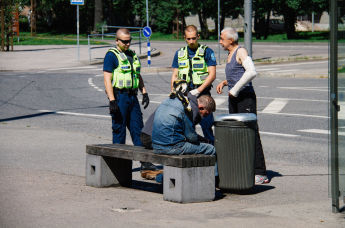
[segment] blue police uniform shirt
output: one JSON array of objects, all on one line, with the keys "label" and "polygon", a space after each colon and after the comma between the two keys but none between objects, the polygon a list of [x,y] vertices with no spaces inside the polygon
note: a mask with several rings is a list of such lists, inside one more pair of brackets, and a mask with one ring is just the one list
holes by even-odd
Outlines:
[{"label": "blue police uniform shirt", "polygon": [[[205,52],[205,56],[204,56],[207,66],[215,66],[217,65],[216,58],[214,52],[211,48],[207,48]],[[180,49],[176,51],[172,64],[172,68],[179,68],[178,65],[178,52]],[[190,58],[194,57],[197,49],[195,50],[191,50],[188,46],[187,48],[188,54],[189,58]]]},{"label": "blue police uniform shirt", "polygon": [[[113,52],[108,51],[104,59],[103,70],[104,71],[111,73],[117,68],[119,64],[118,60],[116,56]],[[133,58],[129,51],[128,51],[123,52],[125,53],[127,57],[131,64],[133,64]]]}]

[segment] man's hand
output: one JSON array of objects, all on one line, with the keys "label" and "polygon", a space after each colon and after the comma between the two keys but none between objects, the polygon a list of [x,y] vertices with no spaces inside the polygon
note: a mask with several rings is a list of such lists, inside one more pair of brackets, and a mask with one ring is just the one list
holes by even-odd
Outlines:
[{"label": "man's hand", "polygon": [[197,96],[201,93],[197,90],[199,89],[194,89],[190,91],[191,94],[195,96]]},{"label": "man's hand", "polygon": [[143,95],[142,104],[143,106],[144,104],[144,109],[146,109],[149,104],[150,100],[149,101],[149,97],[147,93],[143,93],[145,94],[141,94]]},{"label": "man's hand", "polygon": [[110,114],[116,115],[119,111],[120,111],[118,106],[116,100],[113,100],[109,102],[109,108]]},{"label": "man's hand", "polygon": [[223,81],[219,83],[216,88],[217,93],[220,94],[222,93],[223,88],[225,85],[224,81]]}]

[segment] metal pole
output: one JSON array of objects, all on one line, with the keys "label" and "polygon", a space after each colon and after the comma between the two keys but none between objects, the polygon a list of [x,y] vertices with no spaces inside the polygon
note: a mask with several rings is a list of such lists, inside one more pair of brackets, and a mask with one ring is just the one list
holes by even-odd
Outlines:
[{"label": "metal pole", "polygon": [[331,145],[331,154],[330,158],[331,172],[331,185],[332,207],[332,212],[334,213],[339,212],[339,169],[338,146],[338,101],[337,97],[338,91],[338,86],[337,82],[338,78],[337,73],[338,50],[337,37],[338,28],[337,13],[337,1],[331,0],[330,3],[330,83],[329,81],[330,89],[330,113]]},{"label": "metal pole", "polygon": [[79,42],[79,5],[77,5],[77,60],[79,63],[80,57]]},{"label": "metal pole", "polygon": [[[151,38],[147,37],[147,47],[148,51],[147,55],[148,57],[148,67],[150,67],[151,61],[151,50],[150,43],[150,39]],[[147,23],[147,27],[149,27],[149,15],[148,4],[148,0],[146,0],[146,11]]]},{"label": "metal pole", "polygon": [[104,25],[102,25],[102,40],[104,40],[103,35],[104,37]]},{"label": "metal pole", "polygon": [[250,56],[252,56],[252,0],[244,0],[244,40],[245,48],[247,49],[249,57]]},{"label": "metal pole", "polygon": [[218,0],[218,64],[221,65],[220,52],[220,42],[219,44],[220,40],[220,0]]},{"label": "metal pole", "polygon": [[314,12],[312,12],[312,32],[314,32]]},{"label": "metal pole", "polygon": [[88,35],[88,44],[89,58],[89,63],[91,63],[91,53],[90,40],[90,35]]},{"label": "metal pole", "polygon": [[148,5],[148,0],[146,0],[146,16],[147,22],[147,26],[149,26],[149,18]]},{"label": "metal pole", "polygon": [[139,52],[141,55],[141,42],[142,38],[141,40],[141,34],[142,30],[140,28],[139,31]]}]

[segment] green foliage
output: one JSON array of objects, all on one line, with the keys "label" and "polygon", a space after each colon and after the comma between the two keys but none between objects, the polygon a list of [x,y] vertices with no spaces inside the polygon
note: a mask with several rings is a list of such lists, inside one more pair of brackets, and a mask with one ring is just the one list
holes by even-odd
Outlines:
[{"label": "green foliage", "polygon": [[[192,14],[198,15],[201,28],[201,38],[206,39],[215,38],[217,33],[218,26],[216,26],[216,31],[209,31],[207,24],[207,19],[212,17],[217,25],[218,20],[217,1],[211,0],[206,0],[202,1],[196,0],[149,0],[149,20],[152,31],[171,34],[178,12],[180,19]],[[253,6],[256,29],[255,27],[256,34],[262,33],[258,37],[262,37],[266,38],[269,34],[268,25],[268,15],[270,15],[271,11],[275,14],[284,16],[285,30],[288,38],[291,39],[298,37],[295,31],[295,24],[298,16],[311,14],[312,11],[319,14],[323,11],[327,10],[328,4],[328,0],[253,0]],[[37,32],[76,33],[76,6],[70,5],[70,1],[64,0],[36,0],[37,4],[36,12],[37,18]],[[96,0],[102,2],[103,10],[103,20],[105,24],[110,25],[138,27],[142,27],[146,25],[146,0]],[[101,24],[94,26],[94,18],[95,0],[85,0],[85,5],[80,6],[80,33],[91,33],[95,27],[99,32]],[[239,14],[243,14],[243,0],[238,1],[234,0],[228,0],[226,1],[220,1],[221,6],[220,17],[220,26],[223,30],[225,18],[236,18]],[[1,0],[10,6],[14,2],[18,2],[30,6],[30,0]],[[182,20],[185,27],[184,20]]]},{"label": "green foliage", "polygon": [[[21,32],[20,35],[19,43],[18,43],[16,38],[14,44],[15,45],[75,45],[77,42],[77,38],[75,34],[61,34],[57,35],[53,33],[38,33],[33,38],[29,32]],[[80,45],[87,45],[88,43],[87,36],[81,34],[80,39]],[[92,45],[96,45],[109,44],[106,42],[102,42],[101,40],[97,41],[98,40],[92,40],[91,43]]]}]

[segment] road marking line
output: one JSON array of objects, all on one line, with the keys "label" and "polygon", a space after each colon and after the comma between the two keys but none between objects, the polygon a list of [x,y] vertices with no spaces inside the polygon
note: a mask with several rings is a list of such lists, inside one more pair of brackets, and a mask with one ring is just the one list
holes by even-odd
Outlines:
[{"label": "road marking line", "polygon": [[284,99],[285,100],[278,99],[274,99],[273,101],[269,103],[266,107],[261,113],[278,113],[285,107],[288,102],[288,101]]},{"label": "road marking line", "polygon": [[273,70],[277,70],[280,69],[276,67],[272,68],[267,68],[261,67],[263,68],[260,67],[255,68],[258,70],[256,71],[266,71]]},{"label": "road marking line", "polygon": [[93,83],[93,79],[92,78],[88,78],[88,82],[90,86],[91,86],[95,89],[100,92],[103,92],[105,90],[103,89],[102,89],[97,86]]},{"label": "road marking line", "polygon": [[[328,104],[328,100],[322,100],[306,99],[290,98],[284,98],[268,97],[257,97],[257,99],[277,99],[291,101],[301,101],[316,102],[327,102]],[[228,96],[216,96],[219,97],[223,97],[228,98]]]},{"label": "road marking line", "polygon": [[300,135],[288,134],[281,133],[277,133],[269,132],[260,131],[259,130],[260,134],[267,135],[273,135],[287,137],[300,137]]},{"label": "road marking line", "polygon": [[338,103],[340,106],[340,111],[338,113],[338,119],[345,119],[345,102],[338,102]]},{"label": "road marking line", "polygon": [[268,71],[268,72],[277,73],[275,72],[279,73],[288,72],[293,72],[296,70],[273,70],[272,71]]},{"label": "road marking line", "polygon": [[292,66],[305,65],[319,63],[317,64],[322,63],[328,63],[328,61],[308,61],[310,62],[305,62],[290,64],[291,63],[283,64],[274,64],[274,67],[287,66]]},{"label": "road marking line", "polygon": [[329,117],[327,116],[311,115],[306,114],[302,114],[286,113],[267,113],[257,112],[260,114],[276,115],[294,116],[301,117],[305,117],[318,118],[329,119]]},{"label": "road marking line", "polygon": [[216,105],[219,106],[223,104],[223,103],[227,101],[227,99],[223,98],[214,98]]},{"label": "road marking line", "polygon": [[92,117],[108,118],[112,118],[111,117],[110,115],[102,115],[94,114],[78,113],[69,112],[59,111],[43,110],[39,110],[39,112],[51,112],[56,114],[67,115],[79,116]]},{"label": "road marking line", "polygon": [[95,66],[85,66],[81,67],[74,67],[62,68],[58,68],[48,69],[41,71],[40,71],[36,73],[41,73],[49,71],[54,71],[63,70],[78,69],[86,69],[95,68]]},{"label": "road marking line", "polygon": [[[303,129],[301,130],[297,130],[297,131],[309,133],[322,134],[329,135],[330,133],[330,131],[329,130],[319,129]],[[343,136],[345,136],[345,132],[338,132],[338,135]]]},{"label": "road marking line", "polygon": [[[257,112],[258,114],[271,115],[275,115],[290,116],[305,117],[316,118],[329,119],[329,117],[327,116],[309,115],[307,114],[300,114],[288,113],[284,113],[278,112],[280,113],[267,113]],[[217,108],[217,110],[228,111],[228,108]]]},{"label": "road marking line", "polygon": [[278,87],[276,87],[280,89],[296,90],[314,91],[328,92],[328,88],[326,87],[324,87],[326,89],[319,89],[323,87]]}]

